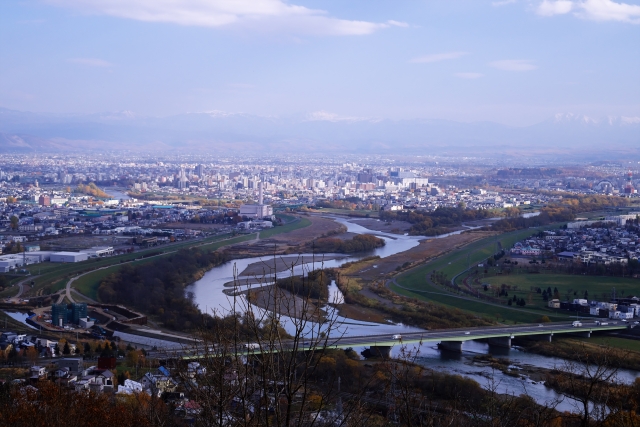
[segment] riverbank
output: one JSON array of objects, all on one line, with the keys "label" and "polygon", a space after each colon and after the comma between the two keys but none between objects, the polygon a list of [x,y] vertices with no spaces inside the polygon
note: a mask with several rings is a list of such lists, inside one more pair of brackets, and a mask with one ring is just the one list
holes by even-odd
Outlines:
[{"label": "riverbank", "polygon": [[[247,276],[260,278],[281,272],[290,270],[297,265],[313,261],[306,257],[296,256],[273,255],[268,258],[265,258],[251,264],[241,272],[239,274],[239,278],[243,278]],[[317,254],[313,260],[320,265],[325,261],[343,259],[347,257],[346,255],[334,254]]]}]

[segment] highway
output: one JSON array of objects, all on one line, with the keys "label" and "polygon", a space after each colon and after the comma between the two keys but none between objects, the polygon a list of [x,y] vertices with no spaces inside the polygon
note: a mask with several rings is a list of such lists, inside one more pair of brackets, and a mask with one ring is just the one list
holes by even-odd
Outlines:
[{"label": "highway", "polygon": [[[359,336],[346,336],[339,338],[329,338],[327,346],[334,348],[404,345],[425,342],[460,343],[471,340],[488,339],[511,339],[521,337],[546,336],[550,337],[557,334],[588,334],[599,331],[603,332],[624,330],[635,325],[630,325],[626,322],[601,320],[609,324],[600,326],[590,319],[582,322],[582,327],[574,327],[571,322],[562,322],[539,324],[527,324],[511,326],[500,326],[438,330],[432,330],[420,332],[404,333],[397,340],[390,334]],[[186,347],[167,349],[150,352],[151,357],[193,357],[202,352],[203,348],[190,346]],[[320,339],[311,339],[307,342],[301,338],[304,344],[300,348],[313,347],[319,348],[322,344]],[[238,352],[242,354],[261,352],[257,349],[252,351],[242,348]],[[290,341],[284,341],[282,347],[289,348],[294,344]],[[281,347],[276,345],[272,348],[276,351]],[[269,343],[264,343],[264,347],[269,347]],[[215,350],[210,353],[215,354]]]}]

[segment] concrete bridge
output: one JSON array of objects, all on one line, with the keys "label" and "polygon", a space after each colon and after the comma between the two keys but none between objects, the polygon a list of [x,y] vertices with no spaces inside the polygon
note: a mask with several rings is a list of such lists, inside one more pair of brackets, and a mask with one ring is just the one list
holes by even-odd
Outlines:
[{"label": "concrete bridge", "polygon": [[[433,342],[439,343],[441,349],[456,352],[461,352],[465,341],[478,340],[485,341],[491,346],[510,348],[513,339],[539,340],[551,342],[554,336],[563,334],[589,338],[592,333],[603,333],[627,330],[635,326],[622,321],[607,321],[605,325],[598,324],[590,319],[582,322],[582,326],[574,327],[571,322],[482,327],[423,331],[419,332],[403,333],[398,332],[399,335],[386,334],[362,336],[345,336],[334,340],[328,339],[328,346],[332,348],[367,347],[372,356],[388,356],[393,346]],[[150,357],[195,359],[203,356],[204,350],[201,346],[183,346],[179,348],[167,349],[150,352]],[[261,352],[260,348],[250,349],[244,348],[238,349],[238,353],[244,354]],[[299,351],[314,345],[313,340],[306,341],[299,343]],[[215,349],[209,348],[210,355],[215,355]],[[292,343],[285,342],[281,343],[285,348]],[[269,348],[269,344],[264,342],[264,348]],[[323,343],[317,343],[316,347],[320,347]],[[271,351],[281,351],[280,347]]]},{"label": "concrete bridge", "polygon": [[393,336],[383,337],[379,336],[361,337],[346,337],[339,342],[339,347],[357,346],[388,347],[395,345],[431,342],[438,342],[441,348],[448,351],[461,352],[465,341],[478,340],[486,341],[491,346],[510,348],[513,339],[538,340],[552,342],[553,336],[562,334],[589,338],[592,333],[622,331],[634,326],[624,322],[618,321],[609,322],[605,325],[598,324],[590,319],[587,321],[583,321],[581,326],[573,326],[573,323],[554,323],[472,328],[439,330],[402,334],[400,339],[393,339]]}]

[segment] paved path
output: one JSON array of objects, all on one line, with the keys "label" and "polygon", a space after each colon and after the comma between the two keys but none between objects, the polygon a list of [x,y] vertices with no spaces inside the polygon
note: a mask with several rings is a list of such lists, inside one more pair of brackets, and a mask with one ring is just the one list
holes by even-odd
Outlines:
[{"label": "paved path", "polygon": [[8,300],[11,302],[17,302],[25,291],[24,283],[34,280],[37,276],[28,276],[28,277],[24,279],[17,283],[19,290],[18,288],[18,293],[13,297]]}]

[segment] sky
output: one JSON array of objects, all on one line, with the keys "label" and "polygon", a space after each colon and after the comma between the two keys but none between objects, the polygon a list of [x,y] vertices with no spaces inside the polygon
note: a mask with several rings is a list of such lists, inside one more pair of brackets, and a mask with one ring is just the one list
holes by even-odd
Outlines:
[{"label": "sky", "polygon": [[179,0],[1,0],[0,5],[0,107],[26,111],[74,114],[125,111],[142,116],[163,116],[193,112],[245,113],[266,116],[295,116],[317,120],[396,119],[443,119],[467,122],[490,121],[517,126],[537,123],[559,113],[583,114],[593,117],[618,116],[640,117],[640,0]]}]

